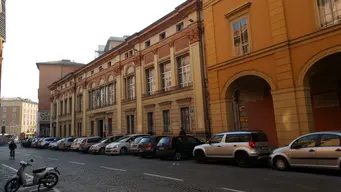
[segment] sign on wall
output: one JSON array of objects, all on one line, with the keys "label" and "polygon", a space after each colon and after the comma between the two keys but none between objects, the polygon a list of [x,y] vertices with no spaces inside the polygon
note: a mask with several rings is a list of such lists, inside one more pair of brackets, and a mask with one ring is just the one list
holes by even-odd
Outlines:
[{"label": "sign on wall", "polygon": [[38,121],[41,122],[49,122],[50,120],[50,113],[48,112],[38,112],[38,117],[39,117]]}]

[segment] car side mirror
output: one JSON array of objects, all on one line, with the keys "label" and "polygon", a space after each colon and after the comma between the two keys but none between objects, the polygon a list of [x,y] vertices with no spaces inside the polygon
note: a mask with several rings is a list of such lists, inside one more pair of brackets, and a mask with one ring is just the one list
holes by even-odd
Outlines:
[{"label": "car side mirror", "polygon": [[32,160],[31,158],[30,162],[34,162],[33,158]]}]

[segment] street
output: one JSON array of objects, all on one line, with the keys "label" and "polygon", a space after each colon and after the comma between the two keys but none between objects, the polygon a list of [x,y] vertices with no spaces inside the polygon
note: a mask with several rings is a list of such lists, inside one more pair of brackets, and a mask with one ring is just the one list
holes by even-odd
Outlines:
[{"label": "street", "polygon": [[[179,192],[192,191],[250,192],[295,191],[305,192],[312,191],[340,191],[341,185],[341,177],[336,173],[330,173],[330,171],[299,171],[279,172],[265,167],[249,168],[239,168],[232,164],[219,164],[215,163],[203,164],[197,164],[192,160],[185,160],[177,162],[169,161],[163,161],[156,159],[143,159],[129,155],[125,156],[113,156],[82,154],[77,152],[66,152],[25,148],[19,147],[16,151],[16,160],[9,160],[9,153],[7,147],[0,147],[0,191],[2,192],[6,181],[15,174],[14,170],[19,168],[19,160],[25,160],[34,159],[33,166],[28,168],[26,172],[32,176],[32,169],[47,166],[58,167],[61,173],[59,182],[57,186],[50,190],[44,189],[40,191],[63,192],[91,192],[98,191],[103,192],[108,191],[122,192],[145,191]],[[36,191],[37,187],[18,190],[23,192]]]}]

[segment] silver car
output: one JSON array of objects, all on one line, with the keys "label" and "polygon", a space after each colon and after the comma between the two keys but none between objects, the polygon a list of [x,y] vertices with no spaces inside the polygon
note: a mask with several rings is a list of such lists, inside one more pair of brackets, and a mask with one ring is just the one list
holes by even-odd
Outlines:
[{"label": "silver car", "polygon": [[143,137],[138,137],[134,139],[131,144],[130,149],[130,153],[134,155],[137,155],[138,153],[138,146]]},{"label": "silver car", "polygon": [[132,134],[130,135],[129,135],[122,137],[116,141],[111,143],[110,144],[106,146],[105,150],[105,154],[110,155],[115,155],[121,154],[119,155],[124,155],[129,152],[131,145],[132,142],[135,138],[143,136],[150,136],[146,134]]},{"label": "silver car", "polygon": [[105,153],[105,147],[109,144],[116,141],[118,139],[122,137],[123,136],[114,136],[106,138],[105,138],[100,141],[100,142],[95,144],[90,147],[89,152],[89,153],[96,154],[98,153],[103,154]]},{"label": "silver car", "polygon": [[270,163],[275,169],[280,170],[286,170],[292,167],[301,167],[320,168],[324,168],[335,169],[340,170],[341,166],[341,132],[317,132],[313,133],[307,134],[296,139],[287,146],[274,150],[271,156]]}]

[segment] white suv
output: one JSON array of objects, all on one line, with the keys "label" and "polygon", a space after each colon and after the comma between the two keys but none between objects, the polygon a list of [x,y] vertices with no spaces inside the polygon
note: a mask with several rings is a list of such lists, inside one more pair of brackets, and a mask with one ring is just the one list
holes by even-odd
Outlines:
[{"label": "white suv", "polygon": [[262,159],[268,159],[271,152],[268,146],[268,140],[267,136],[264,132],[260,131],[237,131],[233,132],[225,132],[217,134],[210,139],[206,144],[199,145],[195,147],[193,151],[193,155],[197,162],[203,162],[208,159],[235,159],[238,165],[238,166],[245,167],[249,166],[251,162]]}]

